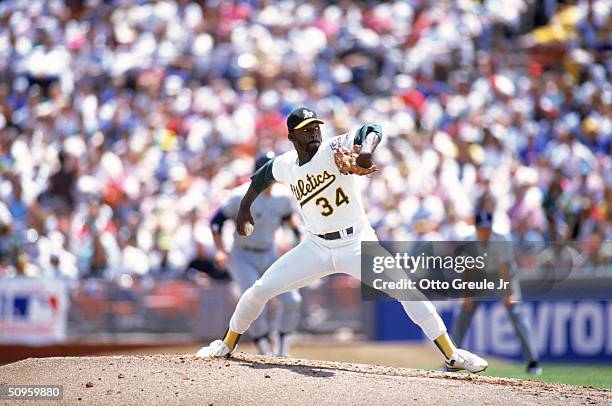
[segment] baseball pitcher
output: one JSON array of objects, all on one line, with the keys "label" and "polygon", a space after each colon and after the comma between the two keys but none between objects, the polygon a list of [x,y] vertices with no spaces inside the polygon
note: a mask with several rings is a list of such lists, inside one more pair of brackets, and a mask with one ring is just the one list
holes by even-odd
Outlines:
[{"label": "baseball pitcher", "polygon": [[[252,176],[252,182],[242,200],[236,218],[238,233],[244,235],[248,228],[255,223],[251,213],[251,207],[256,197],[275,180],[288,184],[301,209],[307,234],[301,243],[278,260],[240,298],[224,338],[200,349],[196,355],[203,358],[230,356],[235,349],[239,338],[259,316],[268,300],[280,294],[305,286],[318,279],[333,273],[346,273],[360,279],[361,259],[361,241],[377,241],[377,236],[369,223],[352,175],[364,175],[376,170],[372,157],[383,135],[381,127],[376,124],[366,124],[358,129],[323,142],[319,125],[323,123],[312,109],[301,107],[291,112],[287,119],[288,137],[295,149],[270,161]],[[408,315],[440,349],[450,370],[464,369],[474,373],[485,370],[488,365],[485,360],[464,350],[457,349],[447,333],[445,325],[432,304],[428,300],[400,302]]]}]

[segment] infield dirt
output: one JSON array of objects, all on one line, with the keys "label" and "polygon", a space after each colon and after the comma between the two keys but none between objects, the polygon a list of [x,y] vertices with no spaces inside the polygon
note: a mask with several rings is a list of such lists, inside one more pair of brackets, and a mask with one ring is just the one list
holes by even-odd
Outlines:
[{"label": "infield dirt", "polygon": [[[105,405],[168,405],[175,404],[194,405],[235,405],[239,404],[310,405],[326,404],[343,405],[403,405],[459,404],[510,405],[551,404],[555,405],[582,404],[612,404],[612,391],[600,389],[461,374],[453,374],[420,370],[335,362],[265,357],[239,352],[231,359],[201,360],[189,355],[108,356],[29,359],[0,367],[0,384],[64,384],[64,401],[35,402],[36,404]],[[4,405],[17,405],[15,401],[0,401]]]}]

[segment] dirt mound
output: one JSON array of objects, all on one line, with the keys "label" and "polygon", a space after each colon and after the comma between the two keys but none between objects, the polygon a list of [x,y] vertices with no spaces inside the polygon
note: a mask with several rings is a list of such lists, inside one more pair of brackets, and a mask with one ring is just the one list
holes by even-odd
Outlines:
[{"label": "dirt mound", "polygon": [[[267,357],[238,353],[230,360],[200,360],[191,355],[114,356],[29,359],[0,367],[0,384],[64,384],[64,401],[58,404],[142,405],[197,404],[202,405],[243,404],[337,404],[350,405],[359,404],[386,405],[409,404],[423,405],[440,404],[521,404],[612,404],[612,391],[600,389],[461,374],[452,374],[419,370],[333,362]],[[14,405],[15,401],[4,401],[8,405]],[[48,403],[57,405],[57,401]]]}]

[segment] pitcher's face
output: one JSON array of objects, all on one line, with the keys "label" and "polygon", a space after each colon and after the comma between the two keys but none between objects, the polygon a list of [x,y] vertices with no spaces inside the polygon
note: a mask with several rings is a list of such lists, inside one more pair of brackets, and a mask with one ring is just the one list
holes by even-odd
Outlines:
[{"label": "pitcher's face", "polygon": [[301,128],[293,130],[292,135],[290,139],[293,143],[296,150],[306,152],[310,154],[316,153],[322,141],[322,135],[319,123],[317,122],[313,122]]}]

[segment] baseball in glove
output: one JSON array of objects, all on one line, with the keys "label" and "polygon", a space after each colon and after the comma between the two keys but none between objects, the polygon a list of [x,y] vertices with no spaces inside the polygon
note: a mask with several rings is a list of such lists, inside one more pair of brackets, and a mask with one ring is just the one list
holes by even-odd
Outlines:
[{"label": "baseball in glove", "polygon": [[377,170],[376,164],[373,164],[367,168],[357,165],[357,158],[360,151],[360,145],[355,145],[352,151],[346,147],[336,147],[334,154],[334,160],[339,170],[342,174],[346,174],[367,175]]}]

